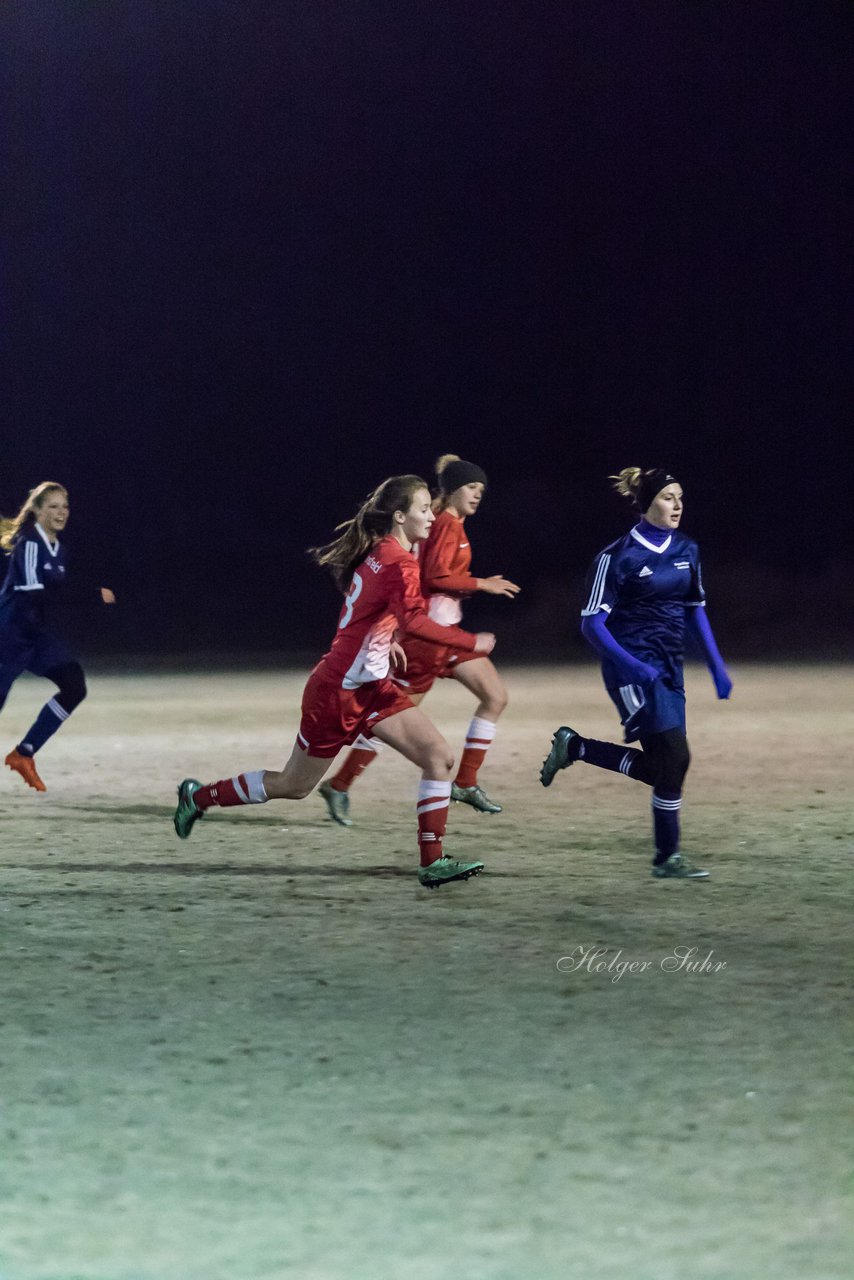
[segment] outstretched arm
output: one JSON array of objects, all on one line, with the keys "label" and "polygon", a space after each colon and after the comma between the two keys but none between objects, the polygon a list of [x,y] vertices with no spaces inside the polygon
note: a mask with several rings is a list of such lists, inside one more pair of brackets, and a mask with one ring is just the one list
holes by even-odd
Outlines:
[{"label": "outstretched arm", "polygon": [[697,607],[689,609],[687,620],[692,634],[698,641],[708,668],[711,674],[719,699],[728,699],[733,686],[733,684],[721,655],[718,649],[704,608]]},{"label": "outstretched arm", "polygon": [[500,575],[493,575],[488,578],[476,578],[477,590],[495,595],[500,595],[512,598],[519,593],[521,587]]},{"label": "outstretched arm", "polygon": [[583,636],[600,657],[607,657],[616,665],[621,679],[647,686],[659,678],[661,673],[651,665],[643,662],[629,654],[613,637],[607,627],[605,613],[601,610],[596,613],[583,616],[581,627]]}]

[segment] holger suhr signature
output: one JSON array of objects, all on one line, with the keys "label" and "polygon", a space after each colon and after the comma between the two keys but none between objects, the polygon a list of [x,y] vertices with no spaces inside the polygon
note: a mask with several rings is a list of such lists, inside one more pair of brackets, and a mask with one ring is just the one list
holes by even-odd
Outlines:
[{"label": "holger suhr signature", "polygon": [[713,949],[702,956],[697,946],[676,946],[668,953],[657,960],[647,959],[623,959],[623,948],[615,950],[605,947],[579,945],[568,955],[560,957],[556,963],[557,970],[562,973],[586,972],[592,974],[607,974],[612,982],[618,982],[625,974],[636,975],[645,973],[657,967],[662,971],[672,973],[703,974],[718,973],[726,968],[726,961],[716,959]]}]

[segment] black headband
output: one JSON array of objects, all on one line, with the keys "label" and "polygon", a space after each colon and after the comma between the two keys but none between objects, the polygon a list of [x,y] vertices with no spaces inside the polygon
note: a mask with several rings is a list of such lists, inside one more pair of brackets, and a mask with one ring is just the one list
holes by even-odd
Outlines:
[{"label": "black headband", "polygon": [[478,465],[462,460],[457,460],[448,463],[438,475],[439,485],[442,493],[449,495],[465,484],[478,483],[487,484],[487,478],[485,473]]},{"label": "black headband", "polygon": [[659,492],[669,484],[676,483],[675,477],[662,468],[654,468],[642,473],[635,501],[641,513],[646,512]]}]

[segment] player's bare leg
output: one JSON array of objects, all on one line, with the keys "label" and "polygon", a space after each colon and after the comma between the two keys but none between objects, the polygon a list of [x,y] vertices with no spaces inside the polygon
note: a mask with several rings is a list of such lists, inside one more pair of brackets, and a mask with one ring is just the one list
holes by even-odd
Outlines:
[{"label": "player's bare leg", "polygon": [[309,795],[319,783],[332,764],[332,759],[310,756],[295,743],[290,759],[281,771],[263,771],[263,786],[269,799],[302,799]]},{"label": "player's bare leg", "polygon": [[495,727],[508,702],[506,688],[495,666],[487,656],[465,662],[454,670],[452,677],[470,691],[479,701],[468,730],[464,749],[457,774],[452,787],[452,799],[469,805],[479,812],[494,814],[502,812],[502,806],[489,798],[478,782],[478,774],[495,734]]},{"label": "player's bare leg", "polygon": [[450,780],[454,762],[453,754],[448,744],[437,728],[416,705],[381,720],[373,730],[373,736],[392,747],[422,770],[425,779]]},{"label": "player's bare leg", "polygon": [[302,799],[316,787],[332,763],[332,759],[310,756],[296,743],[290,758],[281,771],[265,770],[248,772],[204,786],[195,779],[183,779],[178,788],[178,802],[174,816],[174,825],[179,838],[187,838],[195,822],[204,815],[207,809],[214,806],[225,807],[266,802],[271,799]]},{"label": "player's bare leg", "polygon": [[483,870],[483,863],[479,861],[464,861],[444,855],[442,846],[451,792],[451,777],[454,761],[450,747],[434,725],[417,707],[413,706],[379,722],[373,731],[375,736],[392,747],[422,770],[422,777],[418,794],[418,838],[420,855],[419,882],[429,889],[452,880],[467,879]]}]

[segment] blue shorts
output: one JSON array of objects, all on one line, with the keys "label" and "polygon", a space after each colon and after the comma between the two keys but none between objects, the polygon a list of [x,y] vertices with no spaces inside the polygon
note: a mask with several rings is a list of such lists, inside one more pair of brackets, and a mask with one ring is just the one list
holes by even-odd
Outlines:
[{"label": "blue shorts", "polygon": [[62,639],[46,629],[34,630],[8,626],[0,627],[0,695],[7,693],[14,681],[26,671],[38,676],[44,676],[56,668],[79,660],[71,648]]},{"label": "blue shorts", "polygon": [[650,686],[643,688],[637,684],[629,684],[618,687],[608,687],[608,693],[618,710],[624,729],[624,739],[627,743],[672,729],[686,730],[686,706],[684,689],[674,689],[659,678]]}]

